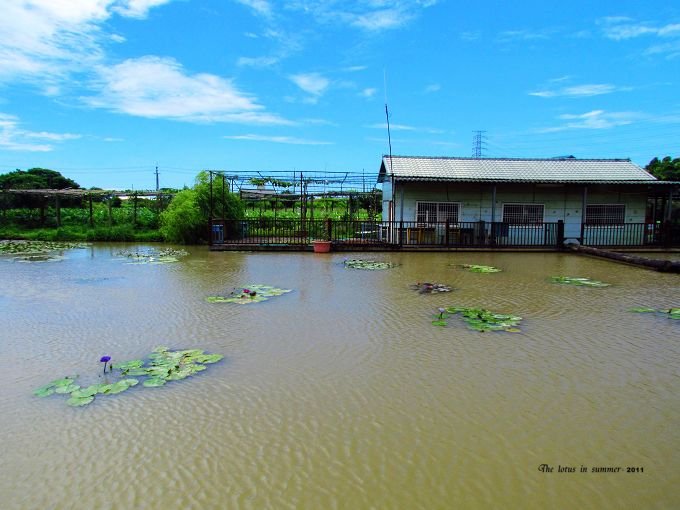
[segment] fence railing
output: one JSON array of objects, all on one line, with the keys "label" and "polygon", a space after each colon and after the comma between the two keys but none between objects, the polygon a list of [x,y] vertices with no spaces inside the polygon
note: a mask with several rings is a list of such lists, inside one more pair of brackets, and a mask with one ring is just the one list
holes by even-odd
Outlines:
[{"label": "fence railing", "polygon": [[[403,247],[444,248],[500,248],[543,247],[560,248],[564,241],[564,223],[560,221],[536,224],[511,224],[499,222],[436,222],[432,223],[353,220],[311,220],[263,218],[242,220],[212,220],[211,227],[213,244],[306,246],[314,240],[331,240],[335,246],[370,245],[396,248]],[[619,225],[584,225],[579,242],[589,246],[680,246],[680,232],[666,224],[631,223]]]}]

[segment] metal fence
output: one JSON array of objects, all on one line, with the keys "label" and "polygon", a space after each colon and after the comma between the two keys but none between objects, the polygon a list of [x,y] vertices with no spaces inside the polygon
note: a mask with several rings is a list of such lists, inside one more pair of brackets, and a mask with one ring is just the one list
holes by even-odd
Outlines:
[{"label": "metal fence", "polygon": [[[560,222],[533,224],[511,224],[499,222],[432,222],[428,223],[346,220],[312,220],[263,218],[242,220],[212,220],[211,225],[213,245],[245,245],[306,247],[314,240],[331,240],[336,247],[379,247],[397,249],[405,247],[454,249],[459,248],[560,248],[564,240],[564,224]],[[680,232],[669,225],[636,223],[619,225],[583,225],[580,241],[583,245],[607,247],[680,246]]]}]

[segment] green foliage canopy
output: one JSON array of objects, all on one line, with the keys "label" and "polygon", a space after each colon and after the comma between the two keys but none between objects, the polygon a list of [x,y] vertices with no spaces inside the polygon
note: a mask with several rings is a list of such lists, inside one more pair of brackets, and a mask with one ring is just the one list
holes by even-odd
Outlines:
[{"label": "green foliage canopy", "polygon": [[[176,194],[167,208],[161,215],[161,233],[167,241],[184,244],[199,244],[208,240],[208,222],[210,217],[211,209],[210,177],[208,172],[202,171],[197,176],[193,188],[183,190]],[[242,219],[244,215],[244,207],[239,197],[223,188],[224,182],[220,179],[214,179],[212,185],[212,217],[223,217],[227,219]]]},{"label": "green foliage canopy", "polygon": [[652,159],[645,169],[655,177],[660,180],[667,181],[680,181],[680,157],[672,159],[669,155],[660,160],[657,158]]},{"label": "green foliage canopy", "polygon": [[53,170],[40,168],[32,168],[26,171],[20,170],[16,170],[7,174],[0,175],[0,188],[7,189],[53,189],[80,188],[80,185],[71,179],[65,177],[59,172]]}]

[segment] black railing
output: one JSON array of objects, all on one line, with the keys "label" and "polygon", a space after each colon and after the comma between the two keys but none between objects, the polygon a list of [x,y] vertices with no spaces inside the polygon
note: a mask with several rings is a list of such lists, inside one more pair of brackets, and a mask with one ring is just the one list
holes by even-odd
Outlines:
[{"label": "black railing", "polygon": [[[307,247],[313,240],[331,240],[335,246],[381,246],[391,248],[413,247],[450,249],[465,248],[520,248],[524,247],[561,248],[564,240],[564,222],[532,224],[511,224],[499,222],[442,222],[432,223],[353,220],[312,220],[263,218],[243,220],[212,220],[212,244],[275,246],[279,245]],[[680,232],[669,225],[637,223],[619,225],[584,225],[579,240],[583,245],[607,247],[620,246],[640,247],[645,246],[680,246]]]}]

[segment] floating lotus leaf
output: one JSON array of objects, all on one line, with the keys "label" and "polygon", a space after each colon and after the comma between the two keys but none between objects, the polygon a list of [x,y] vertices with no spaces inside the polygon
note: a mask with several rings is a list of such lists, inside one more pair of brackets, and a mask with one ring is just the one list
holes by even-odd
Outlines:
[{"label": "floating lotus leaf", "polygon": [[188,255],[188,252],[181,250],[176,250],[167,248],[169,249],[158,250],[148,249],[150,250],[132,251],[122,250],[116,253],[116,257],[125,259],[127,264],[164,264],[178,262],[180,258]]},{"label": "floating lotus leaf", "polygon": [[554,276],[550,278],[553,283],[573,285],[577,286],[600,287],[606,287],[610,285],[610,284],[599,281],[593,280],[583,277]]},{"label": "floating lotus leaf", "polygon": [[344,261],[344,266],[348,268],[366,270],[384,270],[392,268],[396,266],[396,264],[388,262],[384,262],[372,260],[354,259],[348,259]]},{"label": "floating lotus leaf", "polygon": [[112,384],[110,389],[105,393],[108,394],[117,394],[122,392],[125,391],[130,388],[130,385],[125,382],[125,380],[122,380]]},{"label": "floating lotus leaf", "polygon": [[51,381],[51,382],[35,390],[34,395],[41,397],[45,397],[55,393],[64,394],[79,389],[80,387],[74,383],[77,376],[68,376],[63,378]]},{"label": "floating lotus leaf", "polygon": [[100,394],[108,394],[113,388],[113,384],[103,383],[101,384],[95,385],[97,389],[97,393]]},{"label": "floating lotus leaf", "polygon": [[654,313],[665,316],[668,318],[677,320],[680,319],[680,308],[661,309],[657,309],[645,307],[641,307],[637,308],[630,309],[631,312],[642,313]]},{"label": "floating lotus leaf", "polygon": [[81,407],[89,404],[94,401],[95,397],[93,396],[75,397],[73,396],[67,400],[67,405],[75,407]]},{"label": "floating lotus leaf", "polygon": [[657,310],[653,308],[643,307],[638,307],[630,310],[631,312],[642,313],[652,313],[657,311]]},{"label": "floating lotus leaf", "polygon": [[417,291],[421,294],[425,294],[445,292],[449,292],[452,290],[451,287],[445,284],[437,283],[424,283],[418,282],[418,283],[411,285],[410,288]]},{"label": "floating lotus leaf", "polygon": [[191,371],[185,370],[181,370],[183,371],[178,371],[170,373],[165,379],[168,381],[175,381],[182,380],[192,375]]},{"label": "floating lotus leaf", "polygon": [[197,363],[215,363],[221,360],[225,356],[218,354],[205,354],[207,355],[196,356],[191,360]]},{"label": "floating lotus leaf", "polygon": [[246,304],[265,301],[271,297],[278,296],[292,291],[288,289],[282,289],[266,285],[257,284],[253,284],[244,287],[235,289],[227,296],[209,296],[205,300],[212,303],[227,303]]},{"label": "floating lotus leaf", "polygon": [[196,356],[204,354],[204,351],[200,349],[189,349],[187,350],[177,351],[179,354],[185,357],[190,356]]},{"label": "floating lotus leaf", "polygon": [[491,266],[481,265],[467,264],[463,264],[460,266],[472,272],[481,273],[494,273],[501,272],[501,269]]},{"label": "floating lotus leaf", "polygon": [[55,393],[55,388],[51,385],[47,385],[34,390],[33,394],[36,396],[41,397],[46,397],[51,395]]},{"label": "floating lotus leaf", "polygon": [[71,384],[67,385],[55,386],[55,393],[60,394],[64,394],[71,393],[76,390],[80,389],[80,386],[76,384]]},{"label": "floating lotus leaf", "polygon": [[98,389],[97,385],[91,385],[86,388],[82,388],[71,392],[71,398],[84,398],[96,395],[98,393]]},{"label": "floating lotus leaf", "polygon": [[166,384],[166,380],[165,379],[157,378],[154,377],[152,378],[147,379],[143,382],[143,386],[148,387],[158,387],[162,386]]},{"label": "floating lotus leaf", "polygon": [[142,386],[151,387],[163,386],[168,381],[179,381],[206,369],[205,364],[216,362],[224,358],[219,354],[207,354],[201,349],[190,349],[178,351],[172,351],[163,346],[158,346],[149,356],[149,364],[145,366],[143,360],[133,360],[115,364],[116,369],[121,369],[121,374],[125,377],[113,382],[96,384],[83,388],[75,384],[75,376],[55,380],[35,390],[34,395],[44,397],[57,393],[65,394],[70,392],[69,406],[81,406],[86,405],[93,401],[96,395],[113,395],[124,392],[130,388],[139,384],[140,380],[127,377],[133,373],[146,377]]},{"label": "floating lotus leaf", "polygon": [[130,370],[139,368],[144,365],[144,360],[133,360],[120,363],[113,364],[112,367],[125,372]]},{"label": "floating lotus leaf", "polygon": [[143,368],[138,368],[134,369],[126,370],[122,372],[123,375],[132,376],[143,376],[148,374],[148,369],[141,367]]},{"label": "floating lotus leaf", "polygon": [[495,313],[485,309],[458,307],[449,307],[445,309],[441,309],[435,320],[433,321],[433,325],[442,326],[446,326],[446,319],[452,315],[461,313],[464,320],[470,329],[482,332],[493,331],[519,332],[520,331],[517,327],[522,319],[520,317],[512,315]]},{"label": "floating lotus leaf", "polygon": [[43,241],[15,241],[9,240],[7,241],[0,241],[0,254],[43,254],[56,251],[63,251],[78,248],[83,248],[89,245],[86,243],[63,242]]}]

